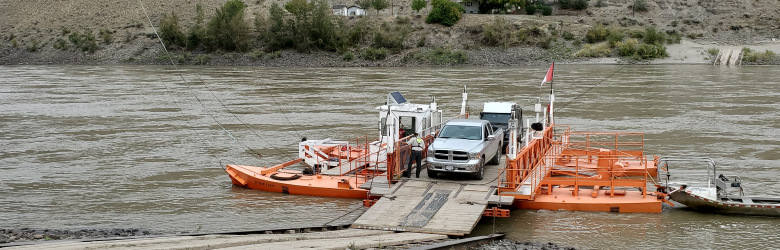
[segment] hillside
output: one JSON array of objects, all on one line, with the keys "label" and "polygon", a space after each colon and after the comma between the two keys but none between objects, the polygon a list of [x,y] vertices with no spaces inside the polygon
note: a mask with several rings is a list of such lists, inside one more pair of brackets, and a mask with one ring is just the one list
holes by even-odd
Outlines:
[{"label": "hillside", "polygon": [[[376,19],[393,21],[393,15],[410,17],[414,30],[406,39],[404,50],[379,61],[344,61],[341,54],[319,51],[304,53],[283,50],[278,59],[258,61],[243,55],[211,54],[209,64],[216,65],[317,66],[407,66],[421,63],[405,60],[411,52],[443,47],[465,50],[468,54],[467,65],[502,65],[535,64],[552,56],[571,61],[595,61],[591,58],[576,58],[572,56],[581,46],[558,38],[556,49],[547,50],[533,44],[517,44],[506,48],[486,46],[480,42],[484,24],[492,22],[498,16],[505,18],[511,24],[507,29],[519,29],[533,26],[545,28],[550,35],[572,33],[577,41],[583,39],[588,29],[598,25],[609,27],[641,30],[654,25],[660,31],[679,33],[683,38],[682,43],[668,46],[670,57],[665,62],[677,62],[675,56],[681,53],[686,55],[680,62],[701,63],[709,59],[706,49],[730,46],[736,48],[747,46],[761,51],[765,50],[780,51],[780,2],[776,0],[651,0],[646,2],[647,12],[632,12],[633,0],[592,0],[588,9],[581,11],[559,10],[553,0],[546,3],[553,6],[553,16],[532,15],[492,15],[466,14],[460,22],[452,27],[424,23],[424,15],[428,13],[430,6],[422,11],[422,18],[417,16],[410,7],[410,0],[395,1],[394,9],[383,10],[377,15],[375,10],[368,11]],[[154,35],[140,2],[145,6],[150,19],[157,26],[162,15],[175,11],[184,26],[194,21],[196,3],[202,5],[208,19],[226,0],[170,0],[164,1],[142,0],[91,1],[79,0],[16,1],[0,0],[0,64],[71,64],[124,63],[166,63],[157,59],[162,48]],[[74,31],[89,31],[97,36],[100,29],[110,33],[111,43],[101,43],[95,52],[87,53],[76,50],[55,49],[59,39],[67,39],[67,33]],[[266,13],[272,0],[245,1],[247,22],[252,23],[256,12]],[[331,1],[332,4],[352,4],[348,1]],[[423,46],[414,46],[422,38],[426,41]]]}]

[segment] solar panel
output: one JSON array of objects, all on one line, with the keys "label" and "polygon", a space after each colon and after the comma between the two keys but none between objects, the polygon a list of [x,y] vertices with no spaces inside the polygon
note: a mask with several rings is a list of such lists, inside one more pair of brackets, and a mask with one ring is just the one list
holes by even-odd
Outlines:
[{"label": "solar panel", "polygon": [[394,91],[394,92],[389,93],[388,98],[388,104],[400,104],[407,103],[407,101],[403,95],[398,91]]}]

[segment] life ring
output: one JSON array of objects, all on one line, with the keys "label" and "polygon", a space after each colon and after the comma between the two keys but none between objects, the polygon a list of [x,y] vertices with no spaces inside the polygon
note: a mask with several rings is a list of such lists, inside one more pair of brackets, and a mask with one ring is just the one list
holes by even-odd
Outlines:
[{"label": "life ring", "polygon": [[280,172],[276,172],[269,177],[276,180],[281,180],[285,181],[298,179],[302,176],[301,174],[297,174],[286,176],[277,176],[281,173]]}]

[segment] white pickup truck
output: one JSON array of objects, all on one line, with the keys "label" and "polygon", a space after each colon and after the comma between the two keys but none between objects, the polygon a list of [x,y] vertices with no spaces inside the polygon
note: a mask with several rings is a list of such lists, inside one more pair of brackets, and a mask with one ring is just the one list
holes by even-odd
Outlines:
[{"label": "white pickup truck", "polygon": [[447,122],[437,135],[433,142],[428,148],[426,162],[427,172],[429,177],[435,177],[440,173],[465,173],[473,175],[474,178],[480,180],[484,178],[484,166],[487,159],[490,164],[498,164],[503,146],[503,129],[494,130],[489,121],[485,120],[465,119],[456,119]]}]

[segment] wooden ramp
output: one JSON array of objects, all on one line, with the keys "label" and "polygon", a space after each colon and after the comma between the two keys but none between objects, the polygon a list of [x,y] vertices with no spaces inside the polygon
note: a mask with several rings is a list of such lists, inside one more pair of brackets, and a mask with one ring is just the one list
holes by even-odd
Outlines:
[{"label": "wooden ramp", "polygon": [[486,185],[414,180],[408,180],[395,185],[389,194],[385,195],[375,204],[352,224],[352,228],[443,234],[459,236],[469,234],[482,216],[494,191],[492,187]]}]

